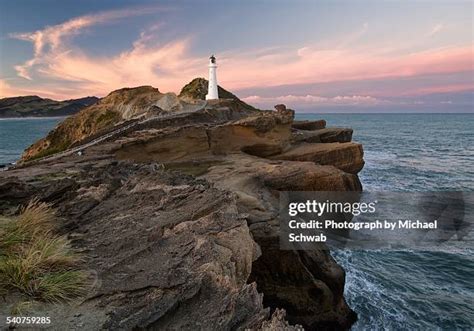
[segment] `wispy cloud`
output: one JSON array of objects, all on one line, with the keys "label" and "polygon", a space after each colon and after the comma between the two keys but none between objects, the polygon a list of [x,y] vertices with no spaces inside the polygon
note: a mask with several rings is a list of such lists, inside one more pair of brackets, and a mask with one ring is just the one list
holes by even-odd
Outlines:
[{"label": "wispy cloud", "polygon": [[25,86],[12,86],[8,81],[4,79],[0,79],[0,97],[16,96],[33,95],[39,95],[43,97],[57,99],[63,99],[58,97],[58,95],[74,95],[74,88],[70,88],[53,85],[54,86],[43,85],[41,86],[35,85],[31,87]]},{"label": "wispy cloud", "polygon": [[407,95],[411,96],[418,95],[423,95],[439,93],[452,93],[463,92],[474,91],[474,80],[472,83],[456,84],[448,84],[440,86],[424,87],[419,88],[405,93],[401,93],[401,95]]},{"label": "wispy cloud", "polygon": [[[254,86],[274,86],[288,84],[302,84],[330,82],[348,80],[363,80],[400,77],[408,77],[426,74],[436,74],[466,71],[474,71],[473,64],[474,47],[472,45],[465,47],[454,47],[422,51],[409,54],[385,54],[376,47],[368,47],[361,49],[321,49],[309,46],[293,50],[289,50],[285,53],[280,53],[278,58],[261,57],[247,57],[231,56],[221,60],[223,69],[221,76],[235,88],[248,88]],[[280,59],[287,59],[283,64]]]},{"label": "wispy cloud", "polygon": [[439,23],[432,27],[432,28],[428,34],[426,35],[429,37],[433,36],[437,34],[443,30],[444,28],[444,24],[440,23]]},{"label": "wispy cloud", "polygon": [[14,89],[7,83],[7,81],[0,79],[0,96],[4,96],[15,95],[13,94],[17,91]]},{"label": "wispy cloud", "polygon": [[150,14],[162,9],[162,7],[149,7],[133,8],[118,10],[113,10],[90,15],[86,15],[74,18],[60,24],[46,27],[43,29],[32,32],[24,33],[15,33],[10,35],[10,37],[31,42],[34,47],[34,57],[23,64],[15,66],[19,76],[29,80],[33,79],[32,78],[30,71],[34,65],[42,63],[43,56],[46,54],[53,55],[64,51],[67,46],[66,42],[72,37],[79,34],[85,28],[104,23],[132,16]]},{"label": "wispy cloud", "polygon": [[[190,36],[184,36],[167,43],[160,43],[157,37],[161,32],[162,25],[158,23],[143,30],[129,48],[109,57],[92,55],[74,44],[74,38],[89,27],[129,17],[159,11],[160,7],[149,7],[111,11],[74,18],[63,23],[32,32],[11,35],[15,38],[31,42],[34,46],[33,58],[15,67],[18,76],[23,78],[21,84],[0,85],[0,94],[4,96],[29,92],[43,95],[43,91],[47,91],[47,96],[60,99],[92,95],[102,96],[115,89],[127,86],[152,85],[164,91],[177,91],[192,78],[206,75],[207,55],[199,56],[192,53]],[[423,75],[465,72],[473,72],[474,45],[427,49],[411,53],[397,52],[397,48],[403,50],[405,45],[391,45],[390,51],[374,43],[361,46],[355,42],[368,33],[369,25],[365,22],[360,28],[325,46],[311,44],[296,46],[277,46],[253,50],[245,49],[228,50],[217,54],[219,67],[218,77],[221,85],[233,90],[290,85],[402,78]],[[252,97],[254,103],[294,102],[312,104],[329,104],[370,103],[385,102],[371,92],[330,98],[317,95],[317,91],[305,96],[286,95],[280,100],[268,100],[258,96]],[[438,32],[442,26],[432,28]],[[403,87],[399,93],[404,94]]]},{"label": "wispy cloud", "polygon": [[341,41],[338,42],[337,48],[346,48],[352,44],[358,41],[364,36],[367,34],[369,26],[368,22],[364,22],[361,27],[343,37]]}]

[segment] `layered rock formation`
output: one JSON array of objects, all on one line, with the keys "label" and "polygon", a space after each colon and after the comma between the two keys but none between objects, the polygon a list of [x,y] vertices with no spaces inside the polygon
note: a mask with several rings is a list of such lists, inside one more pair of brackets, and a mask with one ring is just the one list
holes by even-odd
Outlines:
[{"label": "layered rock formation", "polygon": [[[45,137],[26,149],[22,157],[22,162],[42,157],[63,151],[85,138],[102,133],[121,122],[146,116],[150,117],[160,115],[164,115],[171,112],[187,112],[199,109],[208,104],[204,100],[207,93],[207,81],[202,78],[196,78],[183,88],[179,96],[173,93],[162,93],[156,88],[149,86],[143,86],[135,88],[125,88],[114,91],[96,103],[77,114],[67,119]],[[231,108],[239,112],[250,111],[256,111],[256,109],[240,100],[233,94],[219,87],[219,93],[221,98],[231,101]]]},{"label": "layered rock formation", "polygon": [[95,97],[89,97],[60,101],[37,97],[39,96],[22,96],[20,97],[12,97],[0,99],[0,118],[36,117],[68,116],[77,113],[84,108],[97,102],[99,99]]},{"label": "layered rock formation", "polygon": [[[202,86],[195,81],[198,91],[188,86],[176,100],[173,95],[165,102],[169,105],[184,105],[184,109],[160,106],[167,114],[154,115],[158,103],[166,96],[151,87],[116,91],[95,106],[86,109],[70,122],[69,142],[85,138],[98,127],[82,125],[109,112],[116,112],[111,123],[142,116],[147,119],[96,144],[89,145],[80,152],[27,164],[0,174],[0,211],[13,214],[18,206],[35,197],[54,204],[62,218],[59,231],[71,239],[75,248],[84,254],[84,270],[89,270],[94,280],[86,299],[71,306],[43,306],[37,310],[55,317],[53,321],[58,329],[111,329],[258,330],[294,330],[298,324],[307,329],[348,329],[356,317],[343,298],[345,272],[332,258],[327,250],[299,251],[283,251],[279,249],[279,192],[291,190],[320,190],[353,191],[363,189],[356,173],[363,167],[362,146],[349,141],[349,130],[322,128],[321,124],[307,123],[302,127],[293,121],[294,112],[280,105],[276,111],[258,111],[233,98],[203,104],[193,97],[202,95]],[[8,298],[4,310],[13,305],[13,298]],[[188,105],[200,105],[191,111]]]}]

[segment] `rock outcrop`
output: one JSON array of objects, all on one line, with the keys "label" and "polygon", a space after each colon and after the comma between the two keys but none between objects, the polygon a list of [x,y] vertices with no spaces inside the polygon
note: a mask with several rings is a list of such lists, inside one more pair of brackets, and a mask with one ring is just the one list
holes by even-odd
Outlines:
[{"label": "rock outcrop", "polygon": [[319,120],[311,121],[306,120],[302,121],[294,121],[292,125],[294,129],[305,130],[315,130],[324,129],[326,126],[326,121],[324,120]]},{"label": "rock outcrop", "polygon": [[149,86],[143,86],[136,88],[126,88],[112,92],[107,96],[95,104],[82,110],[77,114],[68,118],[59,125],[45,137],[26,149],[22,157],[23,161],[41,157],[59,152],[65,150],[74,143],[111,126],[115,125],[120,122],[145,113],[149,109],[165,96],[156,89]]},{"label": "rock outcrop", "polygon": [[[184,87],[179,96],[173,93],[162,93],[156,88],[149,86],[143,86],[132,88],[124,88],[112,92],[98,102],[67,119],[45,137],[26,149],[20,161],[27,161],[39,158],[63,151],[91,136],[103,134],[115,126],[133,119],[137,120],[177,112],[191,112],[205,107],[208,102],[203,101],[207,92],[207,83],[205,79],[197,78]],[[219,86],[219,93],[222,98],[226,99],[231,109],[237,112],[244,112],[257,111],[253,107],[243,102],[234,95]]]},{"label": "rock outcrop", "polygon": [[[145,113],[150,119],[97,144],[84,148],[81,155],[71,154],[26,165],[0,173],[0,211],[13,214],[20,205],[35,197],[54,204],[62,220],[59,231],[71,239],[74,247],[84,254],[83,268],[92,272],[95,281],[85,299],[71,306],[42,306],[50,316],[57,316],[53,322],[58,329],[114,329],[253,330],[348,329],[357,317],[343,298],[345,273],[326,250],[296,251],[279,249],[279,192],[292,190],[359,191],[363,188],[356,174],[363,167],[362,146],[349,141],[349,131],[324,129],[319,125],[306,125],[304,131],[315,139],[295,139],[296,128],[293,119],[294,112],[281,105],[274,111],[259,111],[245,107],[237,100],[230,98],[209,103],[192,111],[183,111],[178,105],[201,103],[194,98],[204,93],[199,79],[194,88],[186,87],[178,99],[149,87],[113,93],[95,106],[87,109],[71,122],[71,132],[82,132],[80,118],[97,118],[110,111],[121,120]],[[158,107],[168,115],[150,115],[150,110]],[[13,298],[8,298],[0,314],[13,305]],[[70,140],[83,139],[82,133]]]},{"label": "rock outcrop", "polygon": [[362,145],[354,142],[349,142],[345,143],[335,143],[313,144],[303,143],[292,148],[285,152],[271,157],[274,159],[301,161],[311,161],[318,164],[325,165],[332,165],[348,173],[357,174],[363,167],[364,163]]},{"label": "rock outcrop", "polygon": [[[195,100],[204,100],[208,92],[208,81],[203,78],[195,78],[189,83],[183,87],[179,95],[182,100],[193,102]],[[254,107],[246,103],[241,100],[236,96],[230,92],[226,90],[220,86],[218,86],[218,90],[219,98],[222,99],[234,100],[239,108],[249,110],[257,110]]]},{"label": "rock outcrop", "polygon": [[341,143],[350,142],[352,139],[353,130],[349,128],[324,128],[310,131],[302,130],[294,130],[292,134],[292,139],[293,143],[305,142],[312,143],[326,143],[339,142]]}]

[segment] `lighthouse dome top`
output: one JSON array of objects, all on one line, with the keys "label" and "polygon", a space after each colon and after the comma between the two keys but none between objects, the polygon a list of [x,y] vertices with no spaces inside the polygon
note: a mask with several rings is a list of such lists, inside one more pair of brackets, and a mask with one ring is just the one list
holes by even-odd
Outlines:
[{"label": "lighthouse dome top", "polygon": [[210,58],[209,57],[211,63],[215,64],[216,62],[216,57],[213,55],[211,55]]}]

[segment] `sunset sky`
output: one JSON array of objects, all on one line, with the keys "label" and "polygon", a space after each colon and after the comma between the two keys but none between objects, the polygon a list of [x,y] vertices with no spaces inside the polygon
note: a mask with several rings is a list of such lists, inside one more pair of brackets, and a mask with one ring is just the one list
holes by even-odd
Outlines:
[{"label": "sunset sky", "polygon": [[0,97],[34,94],[59,100],[93,95],[101,97],[118,88],[148,85],[156,86],[163,92],[179,92],[181,87],[195,77],[207,77],[207,65],[209,54],[216,53],[219,84],[250,103],[264,108],[281,102],[299,111],[420,111],[474,112],[474,60],[473,1],[357,1],[234,1],[124,1],[118,0],[82,1],[19,0],[0,2]]}]

